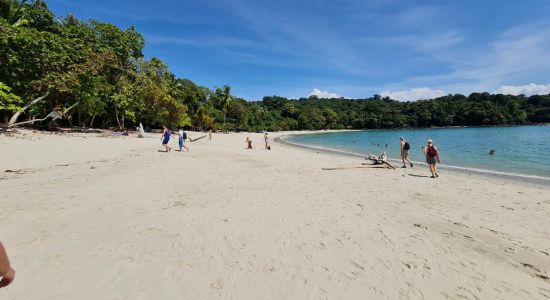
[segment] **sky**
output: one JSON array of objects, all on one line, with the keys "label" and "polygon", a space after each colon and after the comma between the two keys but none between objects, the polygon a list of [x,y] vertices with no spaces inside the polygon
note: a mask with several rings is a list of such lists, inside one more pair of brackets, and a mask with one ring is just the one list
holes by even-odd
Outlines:
[{"label": "sky", "polygon": [[546,0],[476,0],[447,1],[443,0],[301,0],[155,0],[118,0],[48,0],[48,5],[59,17],[73,12],[79,19],[94,19],[115,24],[123,28],[134,26],[144,35],[146,42],[144,53],[146,57],[157,57],[166,62],[177,77],[190,79],[198,84],[212,88],[229,84],[233,94],[248,100],[261,100],[263,96],[277,95],[292,98],[306,97],[312,94],[328,98],[365,98],[378,94],[403,101],[432,98],[449,94],[480,92],[533,95],[550,93],[550,3]]}]

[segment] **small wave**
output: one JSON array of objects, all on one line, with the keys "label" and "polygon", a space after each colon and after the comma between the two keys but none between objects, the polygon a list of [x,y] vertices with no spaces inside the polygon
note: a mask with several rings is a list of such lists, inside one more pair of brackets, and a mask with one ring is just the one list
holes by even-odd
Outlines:
[{"label": "small wave", "polygon": [[[465,167],[450,165],[442,164],[438,166],[444,169],[450,169],[459,171],[464,172],[472,172],[497,176],[501,176],[517,178],[537,180],[546,181],[550,181],[550,178],[542,176],[526,174],[499,171],[476,168]],[[336,153],[349,156],[360,157],[365,157],[366,154],[332,148],[304,144],[293,142],[288,141],[289,135],[279,137],[281,141],[287,144],[309,149],[316,150],[324,151],[325,152]],[[415,164],[425,166],[427,163],[416,161],[411,161]],[[387,160],[394,162],[401,162],[401,159],[391,159],[391,158]]]}]

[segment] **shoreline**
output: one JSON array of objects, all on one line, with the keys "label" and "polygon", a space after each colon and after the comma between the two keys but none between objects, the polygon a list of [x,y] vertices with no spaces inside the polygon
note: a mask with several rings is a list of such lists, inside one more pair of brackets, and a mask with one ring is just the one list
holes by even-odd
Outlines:
[{"label": "shoreline", "polygon": [[[545,185],[550,186],[550,178],[534,175],[511,173],[491,170],[471,168],[451,165],[444,165],[439,164],[438,168],[448,171],[455,172],[461,174],[471,175],[473,174],[493,178],[509,180],[511,181]],[[304,149],[311,151],[329,153],[339,155],[346,157],[363,158],[363,159],[367,156],[364,154],[346,151],[303,144],[291,142],[285,139],[293,135],[316,134],[322,133],[326,131],[317,132],[319,131],[312,131],[314,132],[298,133],[286,133],[275,138],[274,141],[292,147]],[[412,161],[417,166],[427,167],[426,162]],[[389,158],[389,162],[394,162],[401,163],[401,160],[397,159]]]}]

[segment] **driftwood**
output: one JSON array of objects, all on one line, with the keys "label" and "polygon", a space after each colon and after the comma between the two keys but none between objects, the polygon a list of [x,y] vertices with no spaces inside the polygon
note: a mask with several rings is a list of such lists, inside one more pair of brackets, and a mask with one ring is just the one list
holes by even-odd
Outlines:
[{"label": "driftwood", "polygon": [[387,161],[387,156],[385,152],[384,151],[381,155],[377,156],[374,155],[370,153],[369,152],[368,156],[364,159],[372,161],[371,162],[370,164],[364,163],[362,163],[362,166],[347,166],[328,168],[322,168],[322,170],[342,170],[351,169],[368,168],[372,168],[372,166],[379,166],[383,168],[390,168],[396,170],[396,168]]},{"label": "driftwood", "polygon": [[379,156],[378,157],[370,153],[368,155],[365,159],[371,161],[373,165],[382,165],[385,167],[387,167],[396,170],[396,168],[390,164],[387,160],[387,156],[385,152],[384,152]]},{"label": "driftwood", "polygon": [[326,168],[322,168],[322,170],[339,170],[356,169],[370,169],[373,167],[361,166],[346,166],[342,167],[338,167]]},{"label": "driftwood", "polygon": [[[79,101],[71,106],[65,109],[61,112],[54,110],[47,115],[43,118],[39,119],[35,119],[27,121],[16,123],[11,123],[15,116],[15,120],[16,120],[18,116],[16,118],[15,114],[10,121],[10,123],[8,123],[8,127],[12,127],[25,124],[37,122],[41,122],[47,120],[48,118],[52,118],[52,120],[55,120],[63,118],[65,114],[69,113],[68,112],[79,104]],[[24,109],[28,108],[29,105],[24,108]]]},{"label": "driftwood", "polygon": [[16,126],[16,122],[19,116],[27,109],[31,106],[43,100],[48,94],[47,92],[46,94],[31,101],[26,105],[22,108],[16,112],[15,112],[8,123],[8,127]]}]

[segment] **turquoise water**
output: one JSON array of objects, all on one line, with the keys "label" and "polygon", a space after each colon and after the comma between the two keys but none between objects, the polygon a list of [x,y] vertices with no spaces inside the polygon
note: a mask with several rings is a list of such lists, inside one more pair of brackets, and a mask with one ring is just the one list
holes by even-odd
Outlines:
[{"label": "turquoise water", "polygon": [[[422,147],[431,138],[439,150],[443,165],[451,167],[482,170],[497,173],[507,173],[530,177],[543,177],[550,180],[550,126],[516,126],[514,127],[464,128],[390,130],[373,130],[349,132],[331,132],[288,136],[284,140],[292,143],[362,154],[372,153],[377,155],[385,150],[390,159],[399,159],[399,138],[404,137],[411,144],[410,155],[411,161],[424,162]],[[496,149],[496,156],[489,155],[489,149]]]}]

